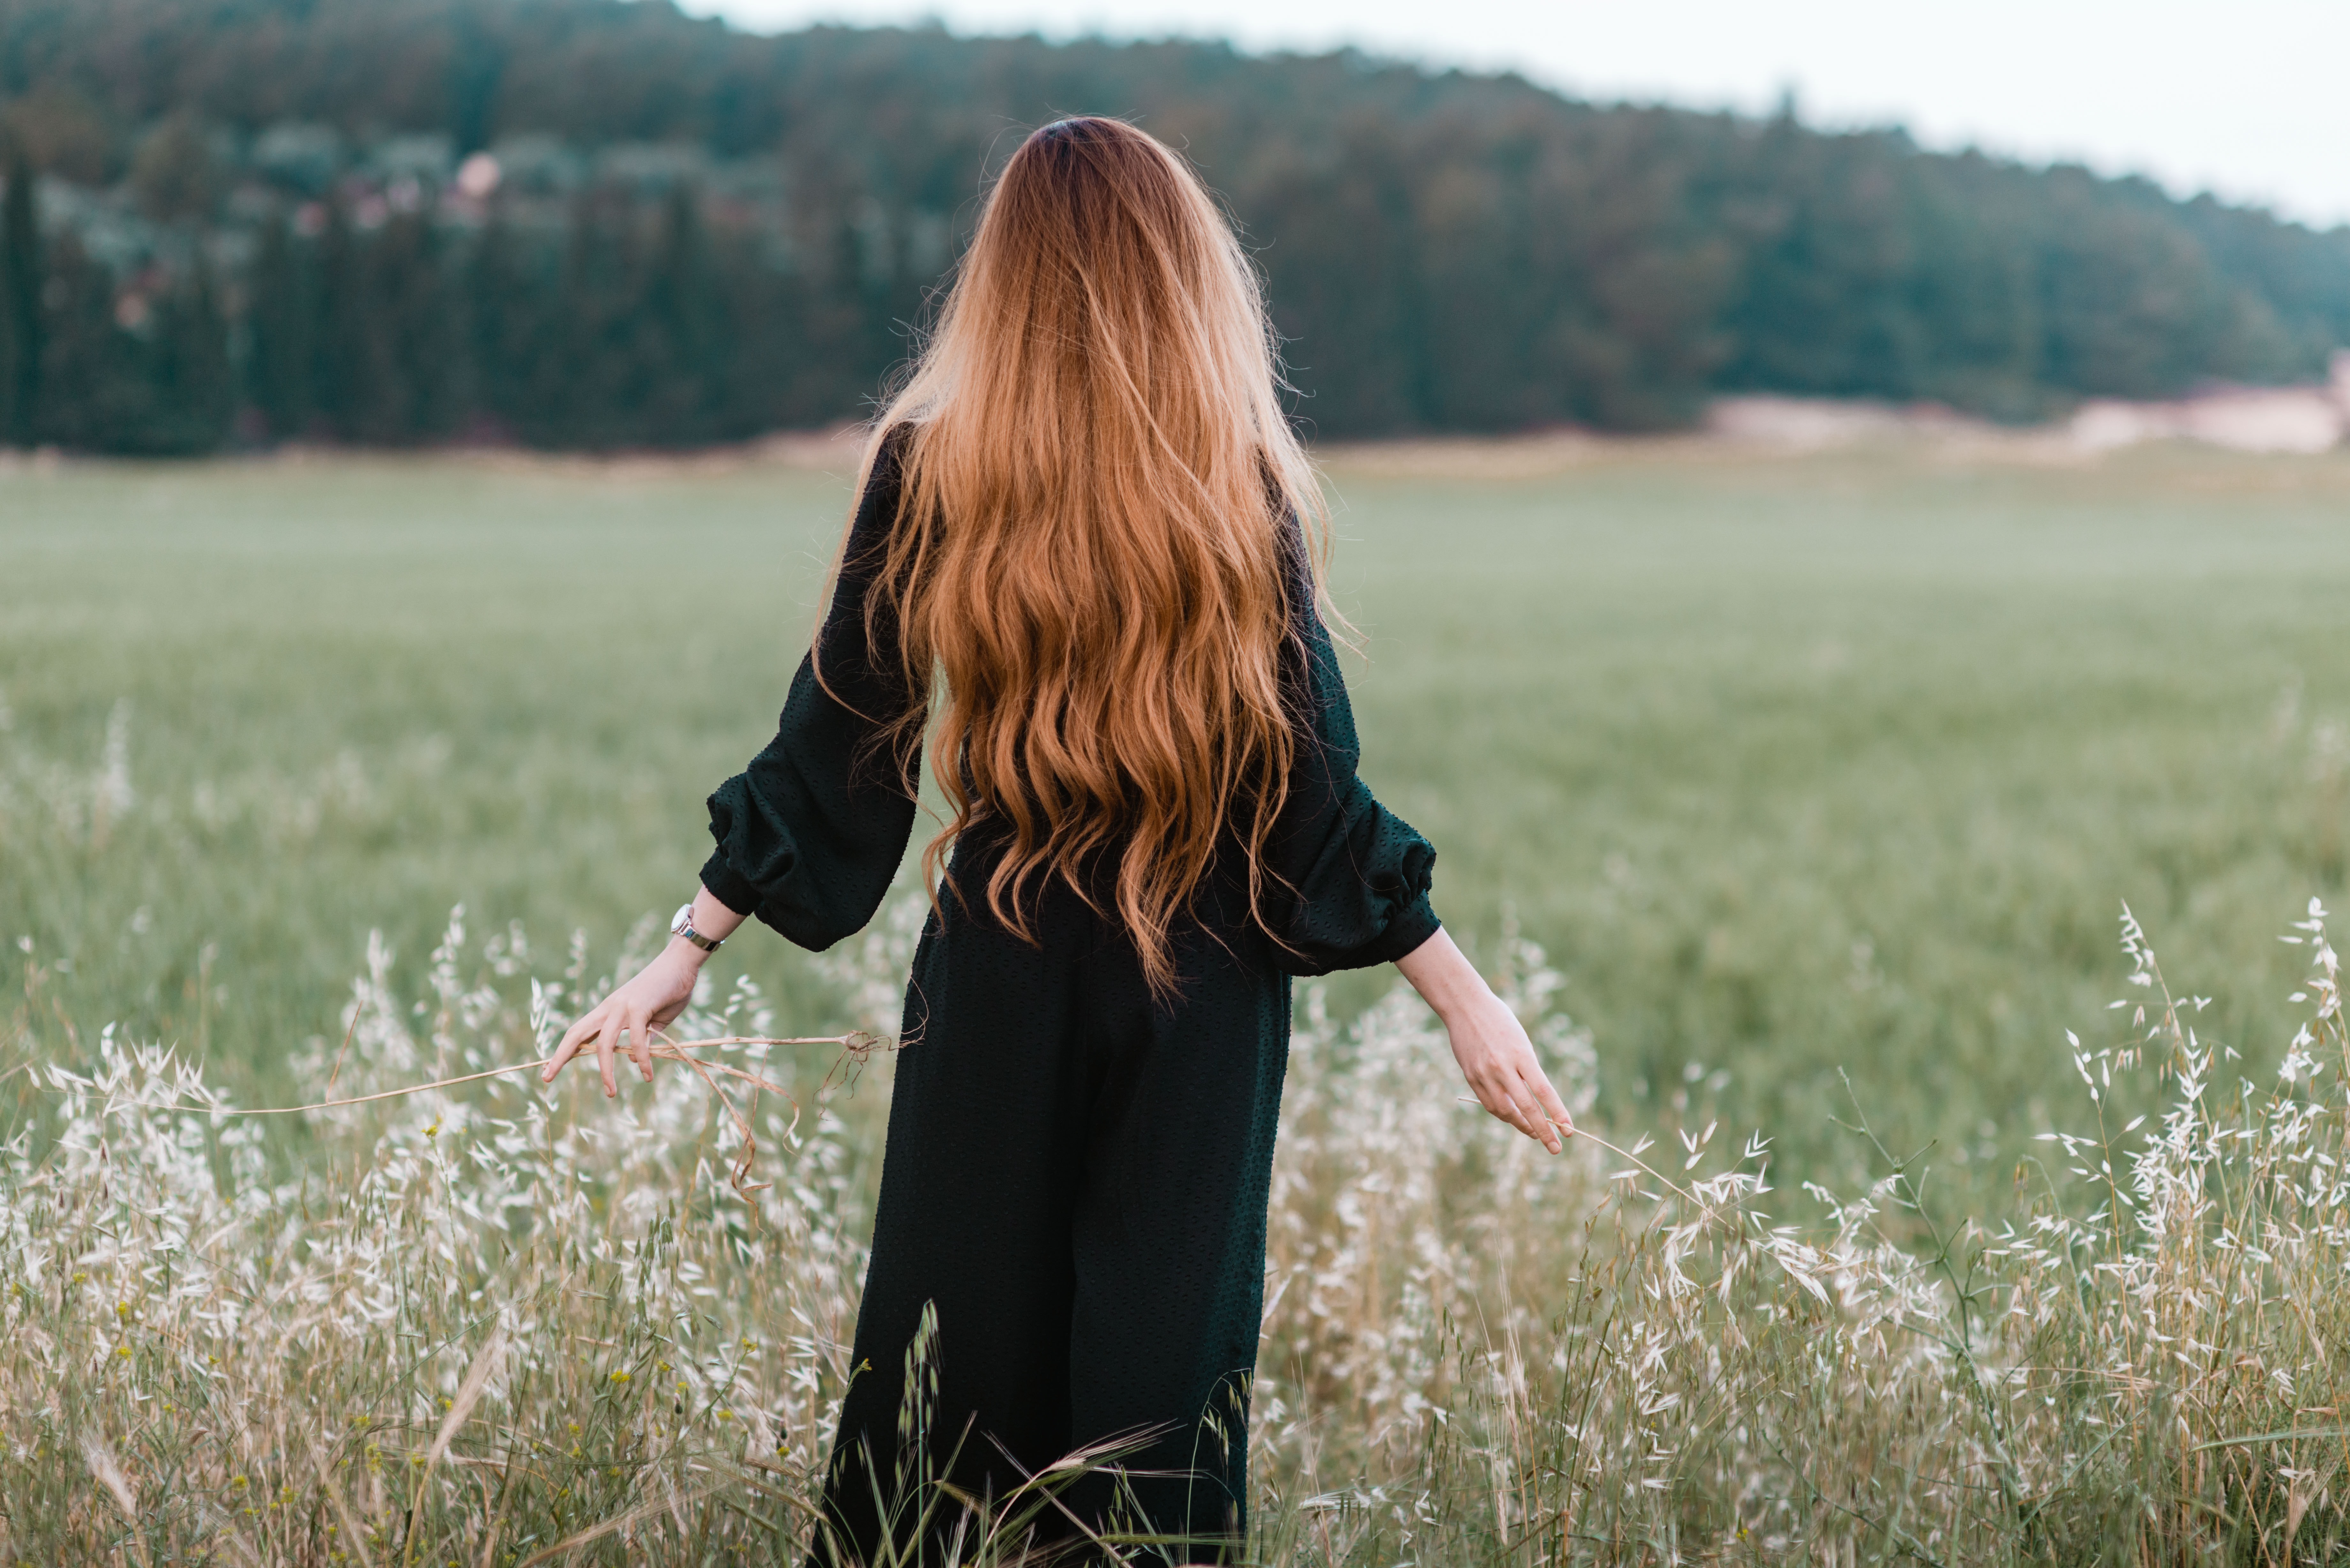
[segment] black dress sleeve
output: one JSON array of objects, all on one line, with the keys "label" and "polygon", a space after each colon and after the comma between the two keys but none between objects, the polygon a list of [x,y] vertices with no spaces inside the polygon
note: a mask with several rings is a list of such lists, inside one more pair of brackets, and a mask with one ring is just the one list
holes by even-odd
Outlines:
[{"label": "black dress sleeve", "polygon": [[[707,801],[715,848],[702,871],[702,884],[728,909],[757,917],[799,946],[820,951],[867,925],[889,889],[903,855],[916,810],[919,765],[910,747],[902,757],[888,743],[887,731],[911,702],[896,654],[894,626],[878,617],[868,642],[866,607],[898,509],[905,427],[886,437],[851,523],[833,598],[816,644],[795,673],[775,739],[740,774],[725,782]],[[821,657],[825,680],[817,681],[814,660]]]},{"label": "black dress sleeve", "polygon": [[1270,867],[1276,877],[1265,890],[1265,910],[1279,964],[1294,975],[1315,975],[1400,960],[1440,929],[1429,898],[1435,849],[1410,826],[1384,807],[1357,774],[1360,750],[1349,701],[1327,630],[1318,614],[1300,548],[1284,584],[1293,628],[1293,698],[1299,731],[1286,801],[1269,846]]}]

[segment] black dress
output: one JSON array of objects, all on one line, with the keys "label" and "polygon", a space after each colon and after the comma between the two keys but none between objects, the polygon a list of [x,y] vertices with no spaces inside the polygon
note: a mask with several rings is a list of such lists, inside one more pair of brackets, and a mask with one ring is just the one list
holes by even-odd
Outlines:
[{"label": "black dress", "polygon": [[[927,1473],[999,1499],[1078,1447],[1120,1437],[1147,1439],[1120,1475],[1093,1474],[1059,1496],[1089,1527],[1161,1536],[1178,1562],[1235,1554],[1244,1525],[1247,1396],[1259,1342],[1269,1176],[1292,1018],[1291,979],[1404,957],[1438,929],[1428,898],[1434,850],[1356,778],[1358,748],[1347,699],[1301,561],[1286,585],[1298,637],[1287,673],[1300,732],[1288,805],[1273,836],[1272,866],[1287,886],[1255,925],[1229,853],[1173,937],[1180,1000],[1154,1002],[1128,935],[1057,882],[1038,897],[1032,947],[947,889],[913,960],[870,1262],[826,1503],[839,1542],[868,1562],[882,1536],[932,1532],[958,1510],[906,1483]],[[901,441],[887,442],[854,519],[820,647],[831,695],[801,663],[773,742],[709,800],[715,849],[702,876],[713,896],[810,949],[826,948],[866,925],[895,878],[915,815],[914,777],[876,747],[877,723],[907,701],[892,649],[868,649],[864,600],[897,508]],[[996,850],[983,834],[957,846],[949,881],[982,888]],[[934,1342],[909,1401],[910,1348],[923,1333]],[[1071,1528],[1055,1506],[1035,1521],[1046,1538]]]}]

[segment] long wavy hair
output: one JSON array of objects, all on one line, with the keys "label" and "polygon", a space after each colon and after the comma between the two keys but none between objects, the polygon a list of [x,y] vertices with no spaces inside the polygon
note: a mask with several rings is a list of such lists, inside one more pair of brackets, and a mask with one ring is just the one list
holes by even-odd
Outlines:
[{"label": "long wavy hair", "polygon": [[906,425],[900,509],[867,604],[868,638],[885,613],[895,622],[907,690],[925,696],[891,731],[904,756],[931,731],[931,770],[951,815],[922,857],[934,900],[948,846],[980,829],[1004,844],[981,893],[997,920],[1029,941],[1035,894],[1055,878],[1129,932],[1153,992],[1170,997],[1179,986],[1170,940],[1230,834],[1245,857],[1250,905],[1257,912],[1269,877],[1264,857],[1297,742],[1284,698],[1283,643],[1295,636],[1284,578],[1301,570],[1318,589],[1326,522],[1321,487],[1281,408],[1277,349],[1257,276],[1225,216],[1182,158],[1143,131],[1116,119],[1077,117],[1036,130],[1003,166],[921,351],[877,423],[867,474],[889,431]]}]

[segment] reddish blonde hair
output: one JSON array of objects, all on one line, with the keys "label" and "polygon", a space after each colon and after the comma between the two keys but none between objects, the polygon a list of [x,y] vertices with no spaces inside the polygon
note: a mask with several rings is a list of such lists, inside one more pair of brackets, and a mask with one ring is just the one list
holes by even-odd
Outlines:
[{"label": "reddish blonde hair", "polygon": [[1284,699],[1283,641],[1292,636],[1284,576],[1317,572],[1325,516],[1319,483],[1282,410],[1276,348],[1257,277],[1225,216],[1182,159],[1150,136],[1119,120],[1082,117],[1047,125],[1026,139],[999,175],[926,345],[877,426],[877,438],[907,424],[900,512],[868,605],[868,630],[886,612],[899,629],[907,688],[931,697],[892,732],[909,751],[931,727],[932,772],[952,815],[922,857],[933,898],[947,846],[983,826],[1006,844],[983,893],[993,916],[1028,940],[1034,893],[1055,877],[1129,931],[1153,992],[1167,997],[1178,984],[1169,940],[1232,828],[1243,853],[1253,909],[1267,876],[1263,859],[1296,743]]}]

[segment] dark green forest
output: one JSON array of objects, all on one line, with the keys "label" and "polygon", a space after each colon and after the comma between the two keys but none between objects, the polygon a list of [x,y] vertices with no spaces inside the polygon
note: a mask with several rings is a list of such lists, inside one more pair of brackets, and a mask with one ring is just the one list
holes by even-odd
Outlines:
[{"label": "dark green forest", "polygon": [[2312,380],[2350,333],[2350,228],[2322,233],[2206,198],[2178,202],[2150,182],[1918,149],[1900,130],[1823,133],[1790,111],[1767,119],[1576,102],[1513,77],[1437,72],[1355,54],[1256,57],[1214,44],[966,39],[923,28],[749,35],[643,0],[0,0],[0,443],[165,454],[293,439],[390,444],[491,439],[556,447],[686,446],[858,416],[899,359],[972,222],[986,172],[1026,129],[1064,112],[1124,114],[1186,150],[1238,217],[1267,277],[1302,421],[1323,437],[1539,427],[1672,428],[1730,389],[1928,400],[2007,421],[2043,418],[2085,395],[2162,396],[2206,380]]}]

